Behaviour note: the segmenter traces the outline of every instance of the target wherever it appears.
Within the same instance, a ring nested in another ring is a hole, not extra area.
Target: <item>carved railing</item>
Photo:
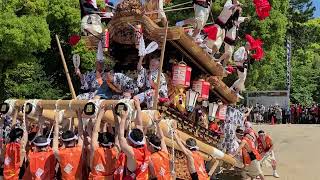
[[[194,123],[192,119],[176,110],[170,107],[168,107],[164,112],[166,116],[175,119],[177,122],[177,129],[185,133],[186,133],[194,138],[207,144],[216,147],[217,143],[224,137],[223,135],[217,136],[215,136],[213,132],[208,129],[198,125]]]

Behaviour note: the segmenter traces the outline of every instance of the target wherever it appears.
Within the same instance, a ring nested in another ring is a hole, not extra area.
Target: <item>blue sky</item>
[[[315,11],[314,17],[320,17],[320,0],[313,0],[313,3],[316,8],[316,13]]]

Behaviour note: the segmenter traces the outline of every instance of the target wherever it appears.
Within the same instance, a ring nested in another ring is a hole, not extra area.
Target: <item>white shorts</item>
[[[214,46],[219,50],[221,46],[224,41],[225,35],[225,30],[223,29],[218,25],[213,25],[216,26],[218,30],[217,31],[216,40],[212,40],[207,38],[206,40],[206,44],[209,48],[213,48]]]
[[[271,152],[269,155],[265,155],[261,161],[261,165],[264,166],[268,167],[272,167],[272,165],[276,165],[276,159],[273,151],[271,151]]]
[[[252,160],[254,161],[251,161],[250,165],[246,166],[243,171],[242,174],[243,176],[247,176],[247,175],[251,177],[255,177],[261,174],[263,174],[260,163],[260,161],[256,160]]]
[[[194,4],[195,20],[196,20],[195,29],[199,29],[201,30],[205,25],[208,19],[209,15],[210,8],[205,8],[196,4]]]

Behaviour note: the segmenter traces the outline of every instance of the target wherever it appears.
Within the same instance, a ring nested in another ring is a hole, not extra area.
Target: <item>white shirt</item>
[[[219,20],[225,24],[233,13],[233,10],[229,9],[231,8],[235,5],[232,2],[232,0],[227,0],[222,11],[218,17]]]
[[[242,66],[244,61],[247,60],[247,56],[248,56],[247,52],[244,46],[241,46],[234,54],[234,61],[235,61],[237,66]]]
[[[149,79],[150,75],[153,81],[156,82],[158,74],[158,71],[146,72],[148,71],[144,68],[140,69],[142,70],[138,70],[138,75],[137,84],[139,88],[147,87],[145,88],[148,89],[152,89],[150,80]],[[163,73],[161,73],[160,81],[159,96],[162,97],[167,98],[168,96],[168,91],[166,79]]]
[[[244,22],[245,21],[245,17],[239,17],[237,21],[236,21],[234,26],[229,30],[227,31],[226,36],[227,37],[233,40],[236,40],[237,34],[237,29],[239,28],[240,24]]]

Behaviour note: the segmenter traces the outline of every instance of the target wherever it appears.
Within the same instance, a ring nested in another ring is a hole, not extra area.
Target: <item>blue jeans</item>
[[[101,99],[112,99],[112,98],[114,94],[108,86],[105,80],[102,85],[98,88],[96,96],[97,95],[101,97]]]

